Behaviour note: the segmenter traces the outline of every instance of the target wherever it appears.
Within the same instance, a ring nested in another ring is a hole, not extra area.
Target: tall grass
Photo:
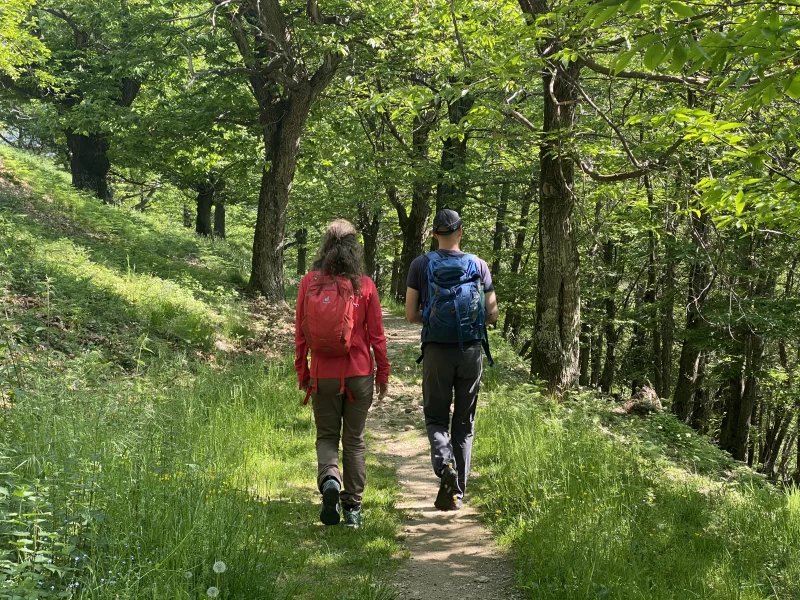
[[[484,476],[479,479],[478,500],[498,533],[515,551],[518,583],[534,598],[646,598],[783,599],[800,597],[800,494],[795,490],[785,494],[743,469],[733,469],[733,463],[669,415],[645,418],[617,417],[591,399],[557,405],[546,401],[531,386],[497,387],[479,417],[475,464]]]

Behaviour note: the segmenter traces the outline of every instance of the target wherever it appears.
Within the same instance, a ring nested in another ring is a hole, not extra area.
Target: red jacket
[[[388,383],[390,365],[388,361],[381,309],[377,290],[373,281],[368,276],[363,276],[361,282],[361,290],[354,303],[354,326],[350,354],[344,357],[312,356],[312,367],[318,379],[362,376],[375,374],[375,383]],[[309,381],[312,372],[309,368],[307,357],[309,348],[301,326],[304,316],[306,291],[315,274],[311,272],[304,276],[300,283],[296,307],[295,334],[296,355],[295,366],[300,389]],[[374,369],[370,346],[374,354],[377,370]]]

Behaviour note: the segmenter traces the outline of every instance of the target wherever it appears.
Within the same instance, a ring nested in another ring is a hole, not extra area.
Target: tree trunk
[[[701,364],[700,360],[701,350],[694,340],[702,326],[701,308],[709,290],[709,271],[705,256],[708,234],[708,213],[706,212],[699,218],[692,212],[690,216],[692,238],[695,245],[695,253],[690,267],[689,286],[686,314],[686,326],[680,360],[678,380],[674,395],[673,411],[684,423],[689,420],[694,400],[694,394]]]
[[[267,164],[262,175],[254,238],[251,277],[248,286],[251,291],[260,293],[272,302],[285,302],[284,277],[284,242],[289,199],[297,164],[301,136],[312,102],[312,94],[307,88],[296,92],[273,105],[261,107],[265,153]]]
[[[530,208],[534,198],[536,187],[535,181],[530,186],[521,203],[519,224],[517,228],[514,243],[514,249],[511,263],[510,274],[512,278],[516,278],[520,271],[526,241]],[[518,342],[521,332],[521,314],[516,297],[504,299],[508,304],[504,325],[504,337],[513,343]]]
[[[606,351],[604,364],[599,383],[602,391],[609,394],[613,386],[616,369],[616,347],[618,340],[618,332],[616,322],[616,291],[618,279],[612,272],[614,268],[616,247],[612,241],[606,241],[604,248],[604,261],[607,271],[607,281],[605,287],[605,329]]]
[[[598,326],[596,335],[592,339],[591,375],[590,381],[590,385],[595,388],[599,387],[600,383],[600,378],[602,373],[604,353],[603,349],[604,343],[604,329]]]
[[[759,391],[759,381],[763,365],[765,350],[764,338],[751,324],[745,321],[736,331],[738,357],[733,370],[729,388],[730,394],[725,415],[721,426],[720,447],[730,452],[735,459],[745,461],[752,457],[749,451],[750,430],[753,413],[757,406]],[[750,302],[772,295],[777,277],[757,262],[756,255],[760,240],[752,236],[740,245],[742,264],[739,295]]]
[[[405,285],[405,282],[400,282],[400,261],[401,253],[399,249],[396,248],[392,263],[392,268],[390,290],[390,295],[394,298],[398,298],[401,296],[400,287]]]
[[[213,185],[205,183],[197,186],[198,194],[196,202],[196,217],[195,230],[197,234],[205,236],[212,236],[212,208],[215,190]]]
[[[68,130],[66,134],[68,146],[70,153],[70,169],[72,177],[72,185],[78,189],[88,191],[92,193],[106,204],[111,203],[112,195],[107,179],[110,168],[110,162],[108,157],[109,143],[106,137],[100,134],[82,135]]]
[[[455,210],[460,214],[465,206],[464,181],[466,170],[467,136],[461,137],[457,135],[443,139],[440,167],[440,178],[436,188],[436,212],[446,207]],[[466,93],[448,104],[448,117],[450,124],[458,126],[474,105],[475,99],[472,94]]]
[[[660,356],[656,358],[660,367],[661,388],[656,390],[658,395],[663,398],[670,396],[672,389],[674,335],[675,324],[674,319],[674,311],[676,268],[673,245],[675,230],[675,222],[669,213],[669,208],[667,208],[666,223],[666,244],[665,257],[666,263],[663,275],[662,292],[660,327]]]
[[[360,202],[359,209],[358,226],[363,238],[364,258],[364,266],[366,275],[375,280],[377,276],[377,266],[378,238],[380,226],[380,207],[374,208],[374,212],[370,216],[370,208],[366,202]]]
[[[532,374],[544,379],[550,392],[557,392],[577,384],[579,374],[580,292],[578,249],[573,218],[575,200],[573,194],[574,165],[571,156],[561,148],[562,140],[570,140],[574,121],[577,92],[572,82],[578,80],[579,66],[569,62],[566,67],[550,64],[546,68],[543,80],[544,114],[542,143],[540,149],[540,167],[539,247],[535,329],[533,347]]]
[[[592,332],[591,328],[587,323],[583,323],[582,326],[580,340],[580,353],[579,362],[580,366],[579,385],[584,386],[588,386],[590,383],[589,369],[591,353],[591,344]]]
[[[431,209],[431,184],[423,178],[417,178],[412,183],[412,201],[411,210],[407,213],[397,197],[393,197],[403,235],[403,241],[400,259],[396,297],[399,301],[405,301],[406,283],[411,264],[415,258],[423,254],[425,242],[427,238]],[[415,117],[413,123],[412,146],[414,158],[420,165],[426,160],[428,153],[428,138],[435,121],[435,115],[431,113],[425,113]]]
[[[761,472],[771,478],[775,478],[775,466],[778,458],[781,454],[781,450],[793,420],[793,415],[784,410],[778,409],[775,413],[773,422],[766,432],[764,443],[764,451],[759,457],[759,462],[762,463]]]
[[[296,230],[295,237],[297,248],[297,266],[296,271],[297,275],[301,277],[306,274],[307,268],[307,256],[308,250],[307,246],[308,238],[308,230],[304,228]]]
[[[505,181],[501,187],[500,197],[497,209],[495,221],[495,226],[493,238],[493,258],[491,268],[492,279],[495,280],[500,272],[501,264],[501,253],[503,242],[507,229],[506,221],[507,215],[508,201],[510,185]]]
[[[226,238],[226,207],[224,202],[216,202],[214,205],[214,236],[220,238]]]
[[[658,320],[659,313],[656,301],[658,293],[657,286],[657,253],[655,232],[651,230],[648,234],[648,265],[647,286],[643,298],[644,310],[649,322],[649,329],[651,333],[651,357],[648,363],[653,376],[653,385],[659,397],[663,389],[663,368],[661,362],[661,330]],[[651,211],[654,209],[655,201],[652,187],[649,176],[645,175],[643,179],[648,198],[648,205]],[[641,352],[645,353],[645,348],[643,343]]]

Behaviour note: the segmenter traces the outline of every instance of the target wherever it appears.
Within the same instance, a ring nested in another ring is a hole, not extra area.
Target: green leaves
[[[692,7],[682,2],[677,1],[673,1],[669,3],[670,9],[676,14],[680,17],[685,18],[690,18],[695,16],[695,12]]]
[[[650,70],[656,70],[666,56],[667,51],[663,44],[659,43],[654,43],[649,46],[643,58],[643,63],[646,68]]]
[[[784,88],[787,95],[791,98],[796,100],[800,98],[800,71],[795,71],[795,73],[786,79],[784,83]]]

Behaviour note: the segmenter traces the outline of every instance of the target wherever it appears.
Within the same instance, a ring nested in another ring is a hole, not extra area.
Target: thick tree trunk
[[[307,256],[308,250],[307,246],[308,240],[308,230],[305,228],[301,228],[296,231],[295,235],[295,239],[297,247],[297,265],[296,272],[298,276],[302,276],[306,274],[307,268]]]
[[[108,157],[109,143],[106,137],[100,134],[82,135],[68,130],[66,134],[68,147],[70,152],[70,169],[72,177],[72,185],[78,189],[88,191],[92,193],[106,204],[112,202],[112,194],[108,184],[107,178],[110,167],[110,162]]]
[[[216,202],[214,205],[214,236],[220,238],[226,238],[226,207],[224,202]]]
[[[196,201],[196,213],[195,230],[197,234],[205,236],[211,236],[213,232],[212,227],[212,209],[215,190],[212,184],[201,184],[197,187],[198,193]]]
[[[302,132],[312,103],[312,94],[308,88],[294,93],[290,97],[281,99],[278,104],[262,108],[264,127],[265,158],[268,164],[262,175],[254,239],[251,276],[248,287],[251,291],[260,293],[272,302],[285,302],[284,277],[284,244],[289,198],[296,169]]]
[[[536,306],[536,319],[533,348],[532,374],[545,380],[549,391],[557,392],[578,383],[579,369],[580,300],[579,261],[574,219],[574,200],[573,189],[574,167],[572,159],[561,147],[562,141],[570,138],[573,126],[577,94],[573,81],[578,81],[579,67],[574,63],[563,66],[547,65],[543,81],[544,112],[543,139],[540,150],[539,257]]]
[[[692,237],[695,244],[695,253],[690,267],[689,286],[686,314],[686,326],[680,360],[678,379],[674,395],[673,411],[684,423],[689,420],[694,402],[694,397],[701,364],[700,358],[701,350],[694,340],[702,326],[701,308],[710,287],[708,265],[705,259],[708,231],[708,213],[704,213],[698,219],[693,212],[690,216],[692,231]]]
[[[412,184],[412,202],[411,209],[408,213],[400,202],[399,198],[390,196],[390,201],[394,201],[403,235],[403,241],[400,259],[396,297],[399,301],[405,301],[406,283],[411,264],[415,258],[423,254],[428,232],[431,210],[431,184],[423,179],[417,179]],[[428,155],[428,142],[429,134],[434,124],[434,114],[425,113],[414,118],[413,125],[412,143],[413,157],[422,164]]]

